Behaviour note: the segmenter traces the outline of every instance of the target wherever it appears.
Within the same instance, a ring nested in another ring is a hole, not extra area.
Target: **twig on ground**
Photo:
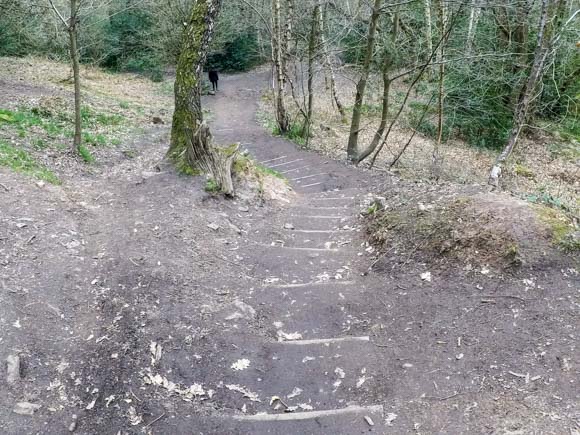
[[[94,202],[98,202],[99,200],[106,192],[103,192],[97,196],[94,201]]]
[[[133,397],[139,402],[143,402],[142,401],[139,397],[138,398],[132,390],[131,388],[130,391],[130,392]]]
[[[0,182],[0,187],[1,187],[7,192],[11,191],[10,190],[7,186],[1,183]]]
[[[164,413],[158,417],[154,420],[149,423],[145,426],[144,425],[144,429],[149,427],[167,415]]]
[[[510,298],[522,301],[523,302],[532,301],[536,299],[526,299],[518,296],[512,295],[505,295],[501,294],[503,295],[474,295],[477,297],[490,298],[490,300],[486,299],[483,299],[482,302],[490,303],[494,302],[492,298]]]
[[[450,399],[459,395],[463,393],[461,393],[456,391],[452,394],[448,396],[443,397],[431,396],[426,396],[424,397],[425,399],[436,400],[444,401]]]
[[[486,381],[486,376],[483,376],[482,383],[481,381],[480,387],[478,391],[479,392],[481,392],[483,390],[485,381]]]

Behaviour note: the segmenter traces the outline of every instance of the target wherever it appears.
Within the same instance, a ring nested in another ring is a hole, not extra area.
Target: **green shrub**
[[[107,49],[107,54],[100,65],[114,71],[127,71],[142,74],[155,81],[162,81],[164,73],[163,62],[160,56],[152,47],[151,33],[154,26],[155,18],[152,11],[142,8],[129,8],[119,5],[121,9],[113,13],[108,21],[108,25],[105,31],[105,45]]]
[[[278,124],[273,121],[267,123],[271,129],[273,134],[277,136],[283,136],[302,146],[306,145],[306,139],[304,136],[304,132],[301,124],[295,122],[290,125],[288,130],[284,135],[280,130]]]
[[[490,74],[482,66],[483,72],[476,67],[470,68],[458,66],[450,71],[446,85],[448,91],[445,101],[445,122],[450,130],[456,130],[459,137],[476,146],[487,148],[498,149],[505,145],[512,125],[513,117],[513,108],[509,99],[512,92],[509,82],[509,77],[501,81],[490,70]]]
[[[206,63],[206,69],[228,72],[242,72],[250,69],[260,63],[259,48],[255,33],[244,33],[234,36],[232,40],[226,42],[220,50],[209,53]]]

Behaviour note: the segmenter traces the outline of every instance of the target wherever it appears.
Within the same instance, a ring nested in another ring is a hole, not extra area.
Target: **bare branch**
[[[49,3],[51,7],[55,13],[62,22],[67,29],[69,27],[69,23],[68,23],[60,12],[56,7],[53,2],[53,0],[48,0]]]

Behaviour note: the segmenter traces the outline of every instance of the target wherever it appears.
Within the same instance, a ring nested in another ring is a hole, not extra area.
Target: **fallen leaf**
[[[287,340],[288,341],[298,340],[302,339],[302,335],[301,334],[297,332],[291,333],[286,333],[280,330],[277,333],[279,342]]]
[[[241,386],[236,384],[230,384],[224,386],[231,391],[235,391],[243,394],[243,397],[250,399],[251,401],[260,402],[262,401],[259,398],[257,393],[252,392],[244,387]]]
[[[162,346],[156,342],[152,341],[150,345],[150,351],[152,355],[151,358],[151,364],[152,366],[156,366],[160,360],[162,355]]]
[[[13,412],[17,414],[22,415],[32,416],[37,410],[41,408],[41,405],[35,404],[28,402],[18,402],[13,409]]]
[[[363,375],[358,379],[356,384],[356,388],[361,388],[364,383],[365,383],[367,379],[366,376]]]
[[[396,418],[399,416],[396,414],[392,413],[388,413],[386,417],[385,422],[388,426],[392,426],[392,424]]]
[[[213,230],[213,231],[217,231],[220,227],[217,223],[211,223],[207,224],[207,227]]]
[[[130,406],[128,412],[128,418],[131,425],[135,426],[143,422],[143,418],[140,414],[139,416],[133,406]]]
[[[231,368],[234,370],[239,371],[243,370],[249,367],[250,363],[250,360],[246,359],[241,359],[232,364]]]
[[[301,388],[295,387],[294,387],[293,391],[285,397],[289,398],[288,399],[296,397],[300,395],[303,391]]]

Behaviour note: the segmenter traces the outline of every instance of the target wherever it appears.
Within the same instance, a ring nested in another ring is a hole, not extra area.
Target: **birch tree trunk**
[[[469,20],[468,25],[468,29],[465,52],[467,56],[471,55],[473,47],[473,43],[476,31],[477,26],[481,12],[480,0],[473,0],[471,8]]]
[[[359,159],[359,154],[358,139],[359,135],[363,101],[366,87],[370,71],[370,66],[372,61],[375,44],[375,37],[378,21],[381,11],[382,0],[375,0],[369,25],[365,55],[362,68],[361,76],[357,84],[355,100],[353,107],[353,112],[347,148],[347,157],[351,162],[358,163]]]
[[[431,0],[424,0],[425,27],[425,36],[427,48],[427,56],[430,56],[433,51],[433,40],[432,29],[431,6]]]
[[[317,43],[319,39],[318,34],[318,17],[320,14],[320,7],[317,3],[313,10],[308,50],[308,66],[307,89],[308,96],[306,114],[302,131],[302,137],[306,139],[306,145],[309,141],[313,114],[314,92],[313,88],[314,70],[314,66]]]
[[[336,80],[333,66],[330,57],[326,41],[324,22],[322,11],[322,0],[318,0],[318,7],[316,10],[318,14],[317,18],[318,20],[318,28],[320,44],[323,56],[323,60],[328,73],[330,84],[330,90],[333,100],[336,105],[338,112],[340,113],[342,122],[346,123],[346,115],[343,104],[341,102],[338,96],[336,88]]]
[[[237,153],[237,146],[228,150],[218,149],[212,145],[212,137],[208,126],[204,123],[201,103],[200,84],[209,44],[212,38],[215,23],[221,4],[221,0],[198,0],[192,7],[191,14],[184,31],[181,50],[178,61],[174,88],[175,100],[175,108],[173,117],[170,146],[167,155],[179,170],[186,173],[201,171],[209,173],[224,194],[230,196],[234,194],[234,190],[231,174],[232,165]]]
[[[290,48],[290,42],[292,38],[292,31],[294,16],[294,5],[293,0],[285,0],[286,10],[285,23],[283,37],[283,47],[282,45],[284,63],[283,64],[285,79],[287,79],[289,70],[289,66],[291,61]]]

